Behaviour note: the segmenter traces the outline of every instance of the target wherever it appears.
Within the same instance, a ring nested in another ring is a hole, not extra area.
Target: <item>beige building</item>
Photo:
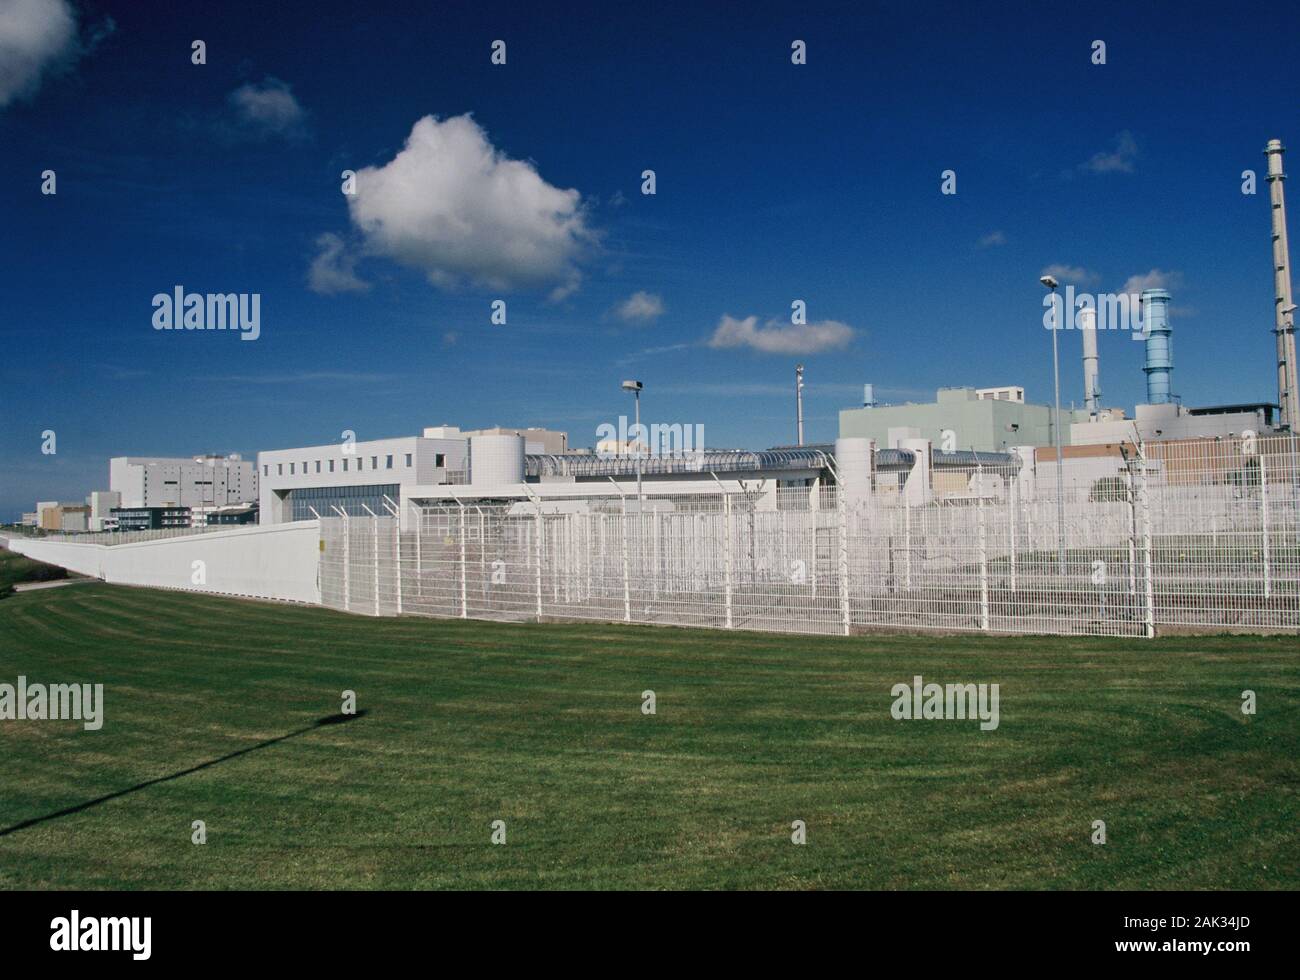
[[[47,530],[58,531],[87,531],[89,526],[90,507],[83,504],[51,502],[38,502],[37,507],[37,527]]]

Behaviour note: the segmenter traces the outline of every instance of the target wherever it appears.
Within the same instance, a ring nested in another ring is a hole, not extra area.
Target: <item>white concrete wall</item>
[[[252,526],[122,545],[97,545],[12,536],[6,546],[9,550],[112,583],[320,604],[320,591],[318,573],[320,532],[318,522],[310,521],[270,526]],[[206,585],[193,584],[194,561],[205,562]]]

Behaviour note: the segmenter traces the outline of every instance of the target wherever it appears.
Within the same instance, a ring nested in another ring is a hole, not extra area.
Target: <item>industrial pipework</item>
[[[1173,365],[1171,338],[1171,329],[1168,322],[1168,306],[1171,296],[1164,289],[1146,289],[1140,295],[1143,323],[1143,331],[1146,335],[1146,355],[1143,370],[1146,374],[1147,404],[1165,404],[1171,402],[1171,377]]]

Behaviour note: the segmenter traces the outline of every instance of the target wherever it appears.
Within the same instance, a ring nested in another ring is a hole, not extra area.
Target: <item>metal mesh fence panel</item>
[[[580,619],[807,633],[847,633],[872,628],[1150,637],[1158,627],[1300,629],[1300,531],[1296,442],[1283,436],[1130,447],[1093,477],[1036,487],[1010,467],[945,468],[943,492],[925,492],[846,493],[824,486],[646,498],[641,508],[633,495],[426,505],[408,530],[399,533],[393,517],[322,520],[321,588],[324,604],[354,612],[511,620]]]

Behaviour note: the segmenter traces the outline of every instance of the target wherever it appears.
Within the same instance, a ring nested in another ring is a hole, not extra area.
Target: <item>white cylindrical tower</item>
[[[873,474],[875,456],[874,451],[874,442],[870,439],[858,437],[844,437],[836,439],[835,446],[836,469],[840,482],[840,488],[848,500],[857,500],[871,495],[874,483]]]
[[[510,434],[489,434],[469,437],[470,483],[474,486],[499,486],[505,484],[519,484],[524,482],[525,441],[523,436]]]
[[[1100,387],[1099,378],[1099,361],[1096,326],[1096,309],[1090,306],[1080,309],[1078,316],[1079,327],[1081,331],[1085,407],[1090,417],[1096,418],[1099,410]]]
[[[1282,168],[1282,156],[1284,148],[1280,140],[1269,140],[1265,150],[1268,166],[1272,220],[1273,263],[1275,286],[1275,324],[1279,402],[1283,423],[1295,431],[1300,428],[1300,406],[1298,402],[1296,352],[1294,336],[1294,315],[1283,185],[1286,176]]]

